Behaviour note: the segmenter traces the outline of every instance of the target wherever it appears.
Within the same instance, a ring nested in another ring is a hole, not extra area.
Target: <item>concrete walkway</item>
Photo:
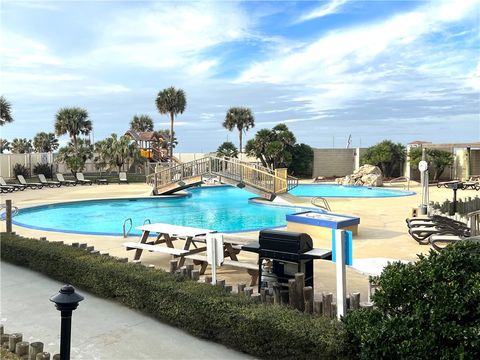
[[[79,291],[85,298],[73,314],[71,359],[78,359],[200,359],[251,359],[248,355],[237,352],[221,345],[196,338],[176,328],[167,325],[114,302],[99,298],[80,289]],[[6,333],[23,332],[23,339],[30,342],[39,341],[45,343],[45,350],[53,354],[59,352],[60,313],[49,299],[53,294],[57,293],[63,284],[30,270],[1,261],[1,310],[0,321],[4,325]]]

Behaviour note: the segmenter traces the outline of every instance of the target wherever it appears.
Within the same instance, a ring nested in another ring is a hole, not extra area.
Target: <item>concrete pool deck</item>
[[[362,301],[366,300],[368,281],[367,273],[378,273],[382,266],[390,259],[395,260],[416,261],[418,253],[428,253],[430,246],[420,245],[408,235],[405,218],[411,216],[411,209],[418,206],[421,201],[420,187],[415,183],[409,189],[418,193],[416,195],[390,198],[328,198],[333,213],[357,216],[361,219],[358,236],[353,237],[353,256],[359,265],[359,271],[347,269],[348,292],[362,292]],[[50,188],[2,194],[2,202],[10,198],[14,205],[21,208],[37,205],[70,201],[104,198],[124,198],[150,195],[150,188],[145,183],[137,184],[119,184]],[[133,252],[127,252],[121,244],[126,240],[120,236],[104,236],[71,234],[33,230],[13,225],[13,230],[20,235],[37,238],[45,235],[48,240],[62,241],[66,243],[83,242],[94,246],[98,250],[115,256],[133,258]],[[329,291],[335,293],[335,266],[330,262],[318,260],[315,264],[315,292]],[[249,278],[246,272],[224,267],[219,270],[219,276],[226,279],[227,283],[234,284],[241,281],[247,282]],[[168,268],[169,256],[164,254],[146,253],[142,257],[142,262],[153,264],[158,267]],[[443,201],[452,197],[452,190],[443,188],[430,187],[430,201]],[[310,206],[310,198],[295,198],[295,205]],[[473,196],[479,194],[471,189],[459,192],[458,197]],[[254,240],[258,238],[258,232],[242,233],[239,236]],[[316,247],[330,248],[331,244],[320,239],[315,239]],[[255,260],[255,254],[241,253],[241,258]],[[5,223],[1,221],[0,228],[4,232]],[[123,219],[119,219],[119,229]]]

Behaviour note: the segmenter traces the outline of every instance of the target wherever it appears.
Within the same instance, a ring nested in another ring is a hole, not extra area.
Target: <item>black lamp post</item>
[[[71,334],[71,323],[72,311],[76,309],[78,305],[78,303],[85,298],[79,294],[75,292],[74,287],[70,285],[64,285],[60,290],[58,294],[53,295],[49,300],[56,304],[57,310],[61,311],[61,332],[60,355],[60,360],[70,360]]]
[[[462,189],[463,184],[459,182],[455,182],[455,183],[448,184],[447,186],[453,190],[453,208],[449,215],[455,215],[457,208],[457,191],[458,189]]]

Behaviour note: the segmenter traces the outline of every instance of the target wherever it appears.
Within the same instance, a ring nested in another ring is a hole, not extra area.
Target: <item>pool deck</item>
[[[328,198],[333,213],[349,215],[360,217],[359,235],[353,239],[353,248],[354,266],[358,266],[357,270],[347,269],[347,292],[362,292],[362,301],[366,300],[368,277],[365,273],[377,273],[389,259],[395,260],[414,261],[419,253],[428,253],[430,246],[420,245],[408,235],[405,218],[410,216],[412,208],[417,207],[421,201],[421,188],[415,182],[409,189],[418,193],[416,195],[391,198]],[[13,205],[22,208],[36,205],[88,199],[142,197],[150,195],[150,188],[145,184],[111,184],[107,186],[100,185],[52,188],[46,188],[39,190],[27,190],[10,194],[2,194],[2,203],[7,199],[12,199]],[[71,234],[33,230],[13,225],[13,230],[18,234],[29,237],[46,236],[48,240],[62,241],[66,243],[83,242],[94,246],[98,250],[115,256],[133,258],[133,252],[126,252],[121,244],[126,240],[122,237]],[[335,293],[335,265],[326,261],[315,261],[315,293],[326,291]],[[249,278],[246,272],[222,267],[219,271],[219,277],[226,279],[227,283],[234,284],[242,281],[247,282]],[[145,253],[142,257],[142,262],[152,264],[158,267],[168,268],[169,255],[154,253]],[[452,190],[443,188],[430,187],[430,201],[442,201],[452,198]],[[293,203],[304,206],[311,206],[310,198],[300,197],[295,199]],[[247,241],[259,239],[257,232],[238,234]],[[478,195],[477,191],[465,190],[458,194],[459,198]],[[320,239],[314,239],[317,247],[330,248],[331,244]],[[254,261],[256,255],[242,252],[240,257]],[[0,230],[5,231],[5,222],[0,222]],[[301,183],[312,183],[306,180]],[[129,240],[136,241],[132,236]],[[402,189],[398,186],[391,188]]]

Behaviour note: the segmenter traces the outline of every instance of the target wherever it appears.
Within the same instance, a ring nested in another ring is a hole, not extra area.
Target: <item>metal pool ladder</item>
[[[323,209],[329,212],[331,211],[330,205],[326,199],[322,197],[315,197],[311,200],[311,204],[315,206]]]
[[[133,226],[133,222],[131,218],[126,218],[123,224],[123,237],[126,238],[129,234]],[[126,228],[126,227],[127,223],[131,223],[127,231]]]

